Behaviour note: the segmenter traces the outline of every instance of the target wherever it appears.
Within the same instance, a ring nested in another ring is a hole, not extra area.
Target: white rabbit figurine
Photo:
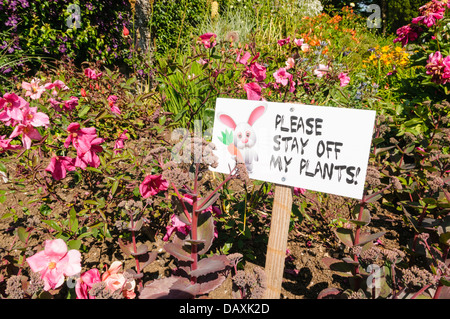
[[[234,130],[234,137],[233,142],[236,147],[241,153],[245,163],[248,173],[251,173],[253,168],[253,161],[258,161],[258,154],[254,147],[256,143],[257,139],[256,133],[252,127],[256,120],[260,118],[263,115],[267,108],[267,103],[262,102],[260,106],[256,107],[251,113],[247,122],[243,122],[236,124],[235,122],[229,115],[222,113],[218,115],[219,120],[224,124]]]

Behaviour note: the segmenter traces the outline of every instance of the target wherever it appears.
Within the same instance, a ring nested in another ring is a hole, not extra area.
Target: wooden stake
[[[293,199],[293,188],[288,186],[276,185],[275,192],[268,245],[266,257],[265,271],[267,280],[267,288],[264,297],[266,299],[280,299],[282,281],[284,270],[288,237],[289,225]]]

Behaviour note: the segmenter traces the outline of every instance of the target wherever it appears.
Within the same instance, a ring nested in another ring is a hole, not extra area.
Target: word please
[[[323,119],[319,118],[312,118],[314,117],[304,119],[301,117],[294,116],[290,116],[287,126],[283,126],[285,119],[284,115],[277,114],[275,120],[275,129],[279,129],[283,132],[289,132],[293,133],[300,132],[307,135],[313,135],[318,136],[322,135],[321,128],[322,130]]]

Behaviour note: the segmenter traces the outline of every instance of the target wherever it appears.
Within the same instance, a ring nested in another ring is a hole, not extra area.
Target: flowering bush
[[[34,1],[22,0],[20,1],[1,1],[0,6],[0,32],[10,32],[8,37],[2,39],[0,49],[7,47],[8,42],[15,39],[14,43],[10,48],[10,52],[19,51],[28,54],[50,55],[54,57],[67,57],[75,59],[80,62],[90,59],[102,59],[109,62],[123,58],[128,48],[127,44],[123,41],[122,32],[123,26],[128,26],[131,19],[130,5],[128,1],[115,1],[105,0],[92,2],[86,1],[81,1],[76,5],[67,0],[55,1]]]

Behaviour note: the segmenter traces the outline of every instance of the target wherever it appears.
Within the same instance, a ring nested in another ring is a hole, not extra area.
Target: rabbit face
[[[237,125],[234,133],[234,143],[238,149],[250,148],[254,146],[256,143],[256,135],[253,129],[249,124],[245,123],[239,123],[241,124]]]

